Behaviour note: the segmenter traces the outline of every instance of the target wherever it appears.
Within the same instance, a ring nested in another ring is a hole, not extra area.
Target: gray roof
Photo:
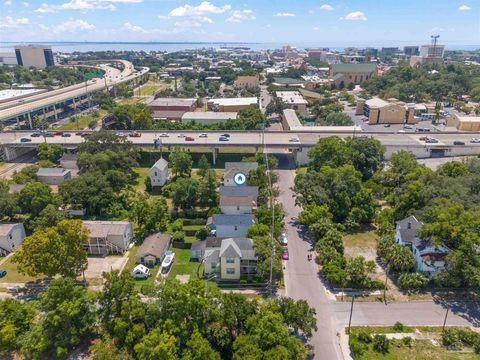
[[[231,169],[248,172],[248,171],[257,169],[258,167],[258,163],[256,162],[226,162],[225,165],[225,170],[231,170]]]
[[[236,112],[216,112],[210,111],[208,112],[187,112],[182,115],[182,121],[197,120],[220,120],[218,121],[224,120],[228,120],[237,119],[238,113]]]
[[[213,219],[214,223],[217,227],[219,225],[246,226],[250,226],[254,224],[254,220],[253,215],[249,214],[235,215],[215,214],[217,215],[213,215]]]
[[[190,250],[192,251],[196,251],[205,250],[206,248],[206,241],[196,241],[192,243]]]
[[[76,161],[78,157],[77,154],[66,153],[61,157],[60,161]]]
[[[62,168],[41,168],[37,171],[36,175],[39,176],[64,176],[65,174],[70,172],[70,170]]]
[[[22,224],[20,223],[0,223],[0,236],[4,236],[8,235],[17,224]]]
[[[224,196],[220,196],[220,200],[219,203],[220,207],[225,206],[254,206],[255,202],[252,197],[238,197]]]
[[[161,170],[162,170],[168,167],[168,163],[165,159],[161,158],[160,159],[156,161],[152,167],[152,168],[155,167]]]
[[[226,238],[224,237],[207,237],[205,241],[207,249],[208,248],[213,248],[220,247],[221,245],[222,240]]]
[[[196,99],[192,98],[158,98],[147,104],[150,106],[187,106],[189,107],[196,103]]]
[[[88,230],[91,238],[104,238],[110,235],[123,235],[125,231],[126,227],[130,225],[130,222],[122,221],[83,221],[82,226]]]
[[[248,196],[253,197],[255,201],[258,196],[258,187],[256,186],[220,186],[219,190],[220,196],[226,196],[235,197],[241,196],[243,197]]]
[[[222,257],[240,257],[245,260],[256,260],[255,251],[254,252],[253,240],[248,238],[227,238],[222,241],[219,256]]]
[[[402,220],[396,222],[397,229],[399,230],[402,241],[410,243],[414,245],[419,244],[421,240],[419,238],[418,233],[418,229],[424,224],[417,220],[415,216],[412,215]]]
[[[162,258],[166,249],[167,249],[172,237],[168,234],[157,233],[149,236],[145,238],[142,244],[139,248],[137,252],[137,256],[142,256],[150,254],[155,256],[158,258]]]

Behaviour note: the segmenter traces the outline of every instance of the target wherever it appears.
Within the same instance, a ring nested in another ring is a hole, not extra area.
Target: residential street
[[[343,328],[347,326],[350,312],[350,302],[337,302],[329,299],[318,273],[318,268],[314,261],[307,261],[307,255],[312,246],[304,239],[300,229],[295,222],[301,209],[295,206],[295,200],[291,189],[294,185],[295,171],[287,168],[291,165],[284,157],[280,162],[280,169],[278,169],[280,194],[278,201],[283,204],[286,213],[285,220],[285,229],[289,242],[289,260],[285,262],[285,275],[286,295],[295,299],[305,299],[316,310],[318,330],[310,341],[315,350],[315,359],[343,359],[340,349],[337,335]],[[457,302],[412,301],[390,303],[386,305],[381,302],[355,302],[353,310],[352,325],[380,325],[390,326],[399,321],[407,325],[424,325],[441,326],[445,318],[446,308],[450,309],[447,320],[447,325],[468,326],[480,326],[480,304],[471,301]]]

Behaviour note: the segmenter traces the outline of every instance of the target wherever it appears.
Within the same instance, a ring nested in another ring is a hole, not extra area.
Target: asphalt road
[[[278,201],[282,203],[286,213],[285,228],[289,243],[288,247],[289,251],[289,260],[285,262],[285,273],[284,271],[286,289],[285,295],[297,300],[304,299],[316,310],[318,331],[315,333],[309,343],[314,347],[315,359],[322,359],[329,360],[342,358],[337,335],[337,328],[332,305],[327,297],[324,289],[319,279],[317,267],[313,261],[307,261],[307,256],[312,246],[307,242],[303,240],[299,228],[294,224],[299,214],[300,208],[295,205],[292,188],[294,183],[295,170],[285,169],[278,170],[279,178],[278,184],[281,192]]]

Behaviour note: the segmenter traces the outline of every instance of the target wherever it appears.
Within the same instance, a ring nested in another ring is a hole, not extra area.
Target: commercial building
[[[165,119],[169,120],[176,119],[181,119],[183,115],[187,112],[191,112],[195,110],[197,102],[195,98],[157,98],[147,105],[152,109],[153,113],[153,117],[156,119]]]
[[[24,227],[22,223],[0,223],[0,256],[5,256],[12,252],[19,247],[22,243],[26,235]]]
[[[242,97],[240,98],[214,98],[207,101],[207,106],[210,111],[225,112],[238,112],[245,109],[252,107],[258,107],[258,97]]]
[[[143,243],[138,249],[136,256],[136,262],[143,265],[152,267],[162,262],[165,256],[165,253],[168,249],[172,238],[170,234],[157,233],[151,235],[144,239]]]
[[[409,105],[395,99],[389,99],[389,102],[379,98],[374,98],[367,100],[361,99],[357,100],[356,115],[363,115],[367,117],[369,124],[400,124],[407,123],[414,124],[418,122],[418,120],[415,116],[415,104],[409,104]]]
[[[480,131],[480,117],[476,116],[462,116],[458,114],[454,114],[447,119],[447,126],[452,127],[456,127],[460,131]]]
[[[259,79],[258,75],[254,75],[256,76],[237,76],[236,80],[234,82],[234,86],[235,88],[246,89],[254,90],[258,88],[259,86]]]
[[[334,85],[341,88],[348,87],[352,84],[354,85],[359,84],[365,80],[369,79],[373,76],[377,75],[377,68],[376,64],[370,63],[365,64],[335,64],[331,65],[330,70],[330,76]]]
[[[436,45],[431,44],[429,45],[422,45],[420,49],[420,56],[423,57],[427,57],[431,58],[434,57],[438,57],[443,58],[445,46],[436,44]]]
[[[54,61],[53,54],[51,46],[37,45],[28,45],[26,46],[15,46],[15,52],[17,64],[26,68],[34,67],[41,69],[50,66],[55,66]]]
[[[407,56],[415,56],[419,55],[419,47],[417,46],[405,46],[404,49],[404,54]]]
[[[188,112],[184,114],[181,119],[182,122],[186,122],[193,121],[196,123],[206,125],[222,123],[231,120],[235,120],[238,116],[238,112],[217,112],[209,111],[207,112]]]
[[[105,255],[119,253],[124,253],[128,248],[133,239],[133,234],[132,225],[130,222],[120,221],[83,221],[82,224],[84,228],[88,230],[89,234],[89,242],[82,244],[83,248],[90,254]]]
[[[307,105],[308,103],[298,91],[277,91],[276,96],[280,98],[284,103],[287,108],[292,109],[298,112],[303,114],[307,114]]]
[[[40,168],[36,174],[37,179],[42,182],[49,185],[58,185],[71,178],[71,170],[62,168]]]
[[[13,66],[18,65],[17,62],[16,54],[13,52],[4,52],[0,53],[0,66],[6,65],[7,66]]]

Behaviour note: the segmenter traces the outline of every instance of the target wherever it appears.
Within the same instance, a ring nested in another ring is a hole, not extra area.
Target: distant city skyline
[[[297,1],[275,0],[269,1],[247,0],[239,1],[141,0],[0,0],[0,38],[4,41],[20,42],[79,41],[139,42],[148,41],[163,42],[211,42],[309,43],[344,46],[352,45],[397,46],[428,43],[432,34],[440,34],[440,43],[447,45],[480,45],[480,3],[476,0],[455,0],[443,1],[421,0],[383,0],[380,5],[378,0],[310,1]]]

